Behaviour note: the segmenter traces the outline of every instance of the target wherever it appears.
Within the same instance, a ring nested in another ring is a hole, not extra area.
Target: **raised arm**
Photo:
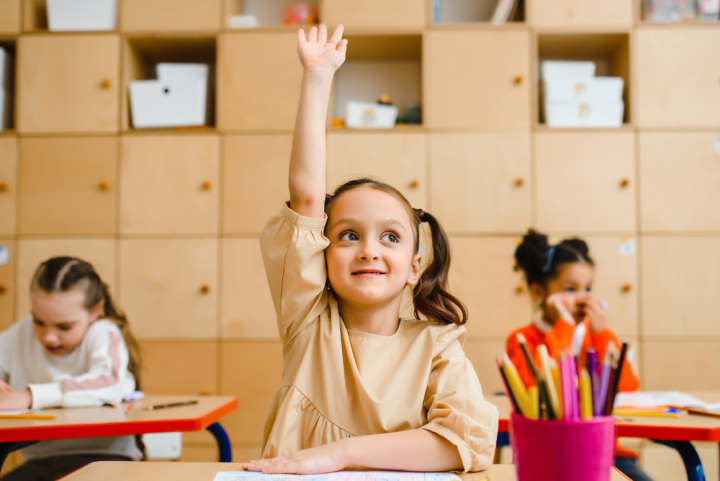
[[[301,92],[295,125],[289,171],[290,208],[301,216],[320,218],[324,218],[324,204],[326,189],[326,119],[333,73],[344,63],[347,44],[347,40],[342,38],[343,26],[339,24],[329,41],[327,39],[327,27],[321,24],[318,28],[312,27],[306,40],[304,29],[298,30],[298,52],[303,69]]]

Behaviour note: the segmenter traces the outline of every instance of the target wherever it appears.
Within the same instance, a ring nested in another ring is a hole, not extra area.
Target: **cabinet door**
[[[205,339],[217,337],[218,241],[214,239],[128,239],[120,241],[119,262],[119,283],[120,303],[127,313],[133,327],[134,334],[140,339]]]
[[[636,35],[637,49],[635,74],[637,79],[633,90],[637,96],[636,111],[637,124],[642,127],[720,127],[720,58],[716,50],[720,42],[720,29],[671,27],[659,29],[640,29]]]
[[[322,21],[332,27],[341,23],[347,28],[402,28],[423,29],[425,25],[425,0],[395,0],[388,2],[381,0],[364,0],[360,3],[356,0],[322,0]]]
[[[121,193],[120,198],[121,220],[120,230],[124,234],[214,234],[218,232],[219,207],[219,139],[217,135],[171,135],[158,136],[134,135],[121,138]]]
[[[642,272],[643,335],[648,337],[689,338],[714,337],[720,336],[720,305],[717,301],[717,296],[720,289],[720,237],[642,237]]]
[[[62,256],[76,257],[92,264],[96,271],[104,282],[110,286],[111,293],[116,299],[116,241],[112,239],[90,239],[72,238],[54,239],[45,238],[41,239],[26,239],[17,241],[18,255],[16,302],[16,317],[20,319],[30,314],[29,290],[33,275],[35,271],[41,263],[53,257]]]
[[[142,353],[142,389],[146,394],[161,395],[216,395],[218,391],[217,381],[218,369],[218,344],[214,342],[150,342],[139,343]]]
[[[439,133],[431,135],[430,145],[432,214],[437,216],[446,230],[453,233],[470,232],[521,232],[531,224],[530,185],[530,133]]]
[[[6,239],[0,238],[0,333],[11,325],[15,320],[14,307],[14,298],[15,294],[14,289],[15,260],[17,256],[15,248],[15,242],[11,239]],[[7,258],[5,258],[5,253],[7,253]]]
[[[119,35],[102,35],[22,36],[19,41],[18,72],[18,82],[17,129],[23,133],[46,133],[114,132],[118,130],[118,116],[119,56],[120,48]]]
[[[268,220],[279,212],[283,203],[289,199],[287,176],[292,140],[292,135],[225,135],[223,139],[223,201],[223,234],[260,234]]]
[[[391,185],[399,190],[415,208],[425,208],[427,187],[426,178],[426,135],[422,133],[401,133],[397,132],[379,133],[364,133],[360,132],[348,133],[331,132],[328,136],[327,143],[328,164],[327,169],[328,189],[331,193],[336,187],[351,179],[361,177],[370,177]]]
[[[584,0],[536,0],[532,6],[532,23],[537,27],[549,28],[568,27],[616,27],[631,28],[633,24],[633,2],[625,0],[606,0],[599,2]]]
[[[536,209],[536,222],[541,231],[577,233],[633,233],[636,227],[635,176],[635,156],[634,135],[630,133],[589,133],[571,132],[567,133],[538,133],[535,137]]]
[[[0,33],[18,33],[20,30],[20,14],[21,10],[20,5],[20,0],[0,0]]]
[[[639,133],[639,158],[642,183],[640,187],[641,203],[641,226],[644,231],[720,231],[720,156],[717,151],[718,135],[711,133]]]
[[[243,32],[222,35],[220,44],[218,120],[219,127],[225,131],[288,130],[293,129],[299,97],[302,69],[297,57],[296,49],[297,33],[267,33]]]
[[[221,334],[223,338],[233,338],[278,339],[277,318],[266,277],[258,238],[249,239],[222,239],[222,261]]]
[[[14,138],[0,138],[0,235],[15,235],[16,225],[17,173],[17,140]]]
[[[451,237],[452,264],[449,277],[450,291],[464,302],[469,312],[469,319],[466,326],[470,340],[504,340],[511,331],[531,322],[531,304],[522,275],[514,271],[514,250],[521,239],[508,237],[479,238],[461,237]]]
[[[20,140],[19,187],[19,233],[32,235],[57,234],[99,235],[116,233],[117,176],[117,139],[113,137],[56,138],[39,138],[25,137]]]
[[[433,128],[466,128],[489,129],[526,128],[530,127],[529,35],[528,31],[433,31],[425,34],[424,53],[424,88],[425,92],[424,115],[426,126]]]
[[[653,368],[645,370],[642,385],[643,390],[678,390],[687,391],[700,390],[704,391],[711,390],[716,391],[720,389],[720,371],[716,368],[720,363],[720,343],[716,340],[698,340],[683,342],[670,339],[666,341],[644,341],[643,346],[643,364]],[[714,455],[717,456],[716,446],[713,446]]]
[[[125,32],[154,32],[177,31],[201,31],[206,32],[219,30],[221,14],[220,0],[123,0],[120,4],[121,29]]]

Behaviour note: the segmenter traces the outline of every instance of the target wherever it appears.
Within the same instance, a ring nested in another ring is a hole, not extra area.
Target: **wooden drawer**
[[[142,389],[146,394],[167,395],[216,395],[218,391],[218,344],[214,342],[140,342],[143,359],[143,366],[141,375]]]
[[[41,263],[53,257],[62,256],[76,257],[92,264],[96,271],[104,282],[110,286],[111,294],[117,301],[116,280],[116,241],[112,239],[67,238],[59,239],[41,238],[43,239],[27,239],[16,241],[17,251],[17,263],[16,316],[18,320],[30,314],[29,290],[33,275],[36,270]],[[119,308],[125,307],[120,304]]]
[[[217,135],[160,135],[156,136],[136,135],[121,138],[121,189],[120,202],[121,216],[120,229],[122,234],[214,234],[218,232],[219,207],[219,139]]]
[[[280,342],[222,342],[221,347],[221,395],[231,395],[239,397],[243,404],[243,409],[238,409],[223,419],[223,424],[233,442],[238,445],[258,444],[262,442],[265,422],[272,399],[281,385],[283,369],[282,347]]]
[[[625,0],[606,0],[599,2],[584,0],[535,0],[532,5],[532,18],[531,22],[535,27],[550,28],[577,27],[608,27],[631,28],[633,24],[633,2]]]
[[[500,129],[527,129],[530,125],[529,47],[530,40],[528,31],[433,31],[425,34],[424,57],[424,122],[427,127],[444,129],[469,128],[493,130]]]
[[[119,289],[121,306],[126,310],[135,335],[141,339],[205,339],[217,337],[218,241],[214,239],[127,239],[120,241],[119,260]]]
[[[511,331],[531,322],[531,304],[522,275],[514,271],[514,251],[519,241],[518,238],[505,237],[483,238],[453,237],[451,241],[452,264],[449,279],[451,292],[466,304],[469,312],[469,319],[466,326],[470,340],[485,340],[504,341]]]
[[[437,216],[446,230],[453,233],[470,232],[496,233],[501,232],[522,232],[531,224],[530,147],[530,133],[437,133],[430,136],[430,145],[432,214]]]
[[[427,187],[426,178],[426,136],[422,133],[401,133],[397,132],[379,133],[366,133],[360,132],[348,133],[332,132],[328,135],[327,144],[328,163],[327,168],[328,191],[332,192],[336,187],[351,179],[361,177],[371,177],[391,185],[399,190],[415,208],[425,208]]]
[[[0,248],[7,248],[9,252],[9,261],[0,265],[0,333],[11,325],[16,320],[14,312],[14,307],[15,285],[14,281],[15,273],[15,260],[17,256],[15,240],[6,238],[0,238]]]
[[[222,255],[221,334],[223,338],[266,339],[278,340],[277,318],[264,269],[259,240],[255,238],[248,239],[222,239]]]
[[[120,4],[120,25],[123,31],[132,32],[202,31],[206,32],[219,30],[220,26],[221,12],[220,0],[123,0]]]
[[[17,180],[17,140],[14,138],[0,138],[0,235],[15,235],[16,227]]]
[[[293,129],[299,97],[302,74],[302,68],[298,59],[296,47],[297,33],[266,33],[244,32],[221,35],[219,62],[220,71],[218,76],[219,80],[218,123],[220,129],[227,131],[285,130],[289,131]]]
[[[6,34],[18,33],[20,30],[20,16],[21,10],[20,6],[21,2],[20,0],[0,0],[0,33]]]
[[[644,341],[643,346],[643,356],[645,368],[642,390],[680,390],[684,391],[701,390],[720,390],[720,371],[716,368],[720,363],[720,341],[706,341],[680,342],[669,340],[667,342],[657,341]]]
[[[18,230],[20,234],[39,235],[59,234],[98,235],[114,234],[116,230],[117,188],[117,141],[116,137],[54,138],[33,138],[27,137],[20,140]]]
[[[571,132],[567,133],[539,133],[535,135],[536,223],[541,231],[559,232],[576,234],[589,233],[630,233],[636,230],[635,165],[634,135],[630,133],[589,133]]]
[[[283,203],[289,200],[287,176],[292,140],[292,135],[225,135],[222,142],[223,162],[223,181],[222,200],[223,223],[222,232],[228,234],[260,234],[270,218],[279,213]]]
[[[379,0],[364,0],[360,3],[356,0],[322,0],[321,20],[332,28],[341,22],[347,29],[362,28],[386,28],[423,29],[425,25],[425,12],[426,6],[424,0],[394,0],[390,2]]]
[[[637,100],[637,125],[644,127],[720,127],[720,57],[717,53],[717,47],[720,43],[720,30],[713,28],[691,28],[673,27],[658,29],[640,29],[636,35],[636,60],[635,68]]]
[[[720,156],[716,150],[718,135],[714,133],[639,133],[639,158],[642,183],[640,187],[641,203],[641,226],[644,231],[720,231]]]
[[[116,132],[118,128],[119,74],[119,58],[120,48],[119,35],[62,35],[20,36],[17,79],[20,86],[17,93],[17,129],[23,133],[43,133]]]
[[[643,319],[643,335],[648,337],[689,338],[720,336],[720,325],[717,321],[720,316],[720,306],[717,302],[717,296],[720,289],[720,237],[642,237],[642,260],[641,264]]]

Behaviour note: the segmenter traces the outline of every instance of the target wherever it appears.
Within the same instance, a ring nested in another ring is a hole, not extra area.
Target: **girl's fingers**
[[[308,36],[308,41],[312,43],[317,42],[317,27],[313,26],[310,30]]]
[[[322,24],[320,24],[318,32],[318,41],[321,45],[325,45],[327,42],[327,29],[326,25]]]
[[[342,39],[338,45],[337,44],[336,50],[342,52],[346,52],[347,50],[348,39]]]
[[[299,29],[298,32],[298,43],[306,43],[307,39],[306,41],[305,31],[303,29]]]
[[[342,39],[342,35],[344,30],[344,26],[341,24],[339,24],[334,31],[331,38],[329,42],[330,43],[338,45]]]

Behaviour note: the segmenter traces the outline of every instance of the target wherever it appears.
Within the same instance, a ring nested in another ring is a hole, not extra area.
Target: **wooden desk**
[[[125,415],[125,404],[112,407],[53,409],[35,411],[36,414],[50,414],[55,416],[55,420],[18,420],[0,419],[0,467],[9,453],[43,440],[133,435],[168,432],[209,430],[219,444],[221,461],[230,462],[232,457],[228,436],[217,421],[236,409],[239,403],[237,398],[229,396],[146,396],[143,401],[135,403],[131,411]],[[198,404],[150,411],[141,410],[143,406],[183,401],[197,399]]]
[[[241,464],[197,463],[143,463],[121,462],[97,462],[89,465],[63,479],[63,481],[125,481],[129,480],[138,481],[212,481],[218,471],[242,471]],[[465,481],[478,481],[489,474],[493,481],[516,481],[513,465],[494,465],[486,471],[459,476]],[[628,481],[626,477],[614,469],[609,481]]]
[[[685,417],[677,418],[660,418],[636,416],[616,416],[616,432],[619,437],[647,438],[677,450],[684,461],[689,481],[704,481],[705,477],[703,468],[698,455],[690,441],[703,441],[720,442],[720,418],[692,414]],[[505,396],[488,396],[487,400],[497,406],[500,414],[499,431],[499,444],[508,445],[507,434],[509,430],[509,420],[511,409],[509,399]],[[720,391],[697,391],[690,394],[710,403],[720,402]]]

